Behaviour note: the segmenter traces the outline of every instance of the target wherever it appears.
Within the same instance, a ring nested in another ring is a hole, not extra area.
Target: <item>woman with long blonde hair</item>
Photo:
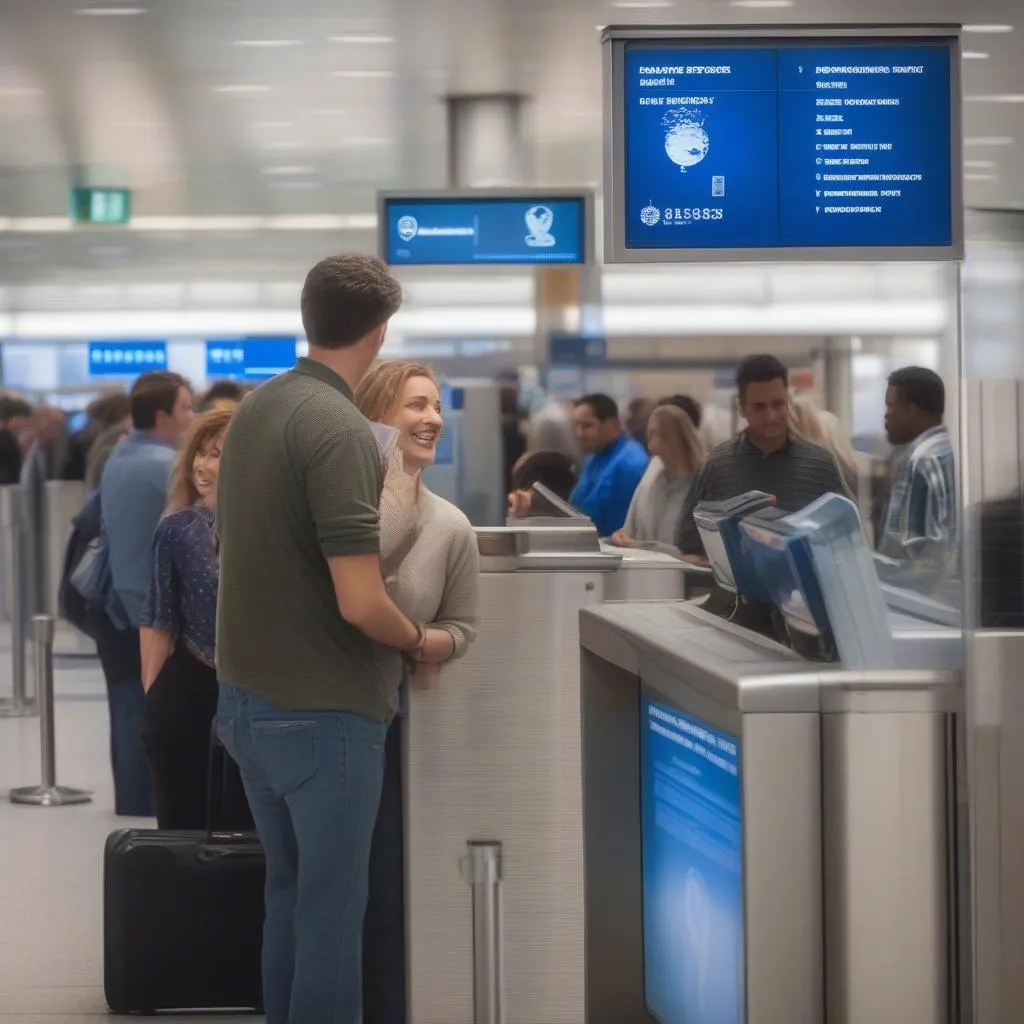
[[[367,419],[392,427],[398,432],[387,462],[380,508],[380,540],[382,571],[389,596],[411,621],[429,623],[424,647],[412,672],[413,685],[428,686],[436,682],[441,664],[462,656],[476,637],[479,617],[479,557],[475,535],[467,518],[457,507],[430,492],[422,481],[422,471],[434,461],[444,423],[437,379],[428,367],[412,362],[387,362],[376,367],[355,391],[355,403]],[[370,854],[369,896],[364,922],[363,976],[364,1020],[391,1024],[405,1020],[404,951],[403,836],[401,745],[401,710],[397,708],[386,737],[384,780]]]
[[[215,407],[196,418],[177,457],[165,512],[156,529],[152,545],[150,582],[140,625],[143,687],[146,693],[143,717],[143,739],[155,786],[158,826],[163,829],[206,829],[210,732],[219,694],[214,664],[218,563],[214,525],[221,447],[234,410],[229,407]]]
[[[855,450],[841,429],[837,416],[821,408],[807,395],[798,395],[791,400],[791,418],[794,431],[805,439],[826,449],[832,453],[852,495],[858,495],[860,470]]]
[[[675,404],[662,404],[652,411],[647,426],[647,443],[652,459],[632,499],[623,528],[611,536],[611,543],[623,547],[638,546],[680,556],[675,544],[676,531],[690,487],[706,460],[706,451],[691,417]]]

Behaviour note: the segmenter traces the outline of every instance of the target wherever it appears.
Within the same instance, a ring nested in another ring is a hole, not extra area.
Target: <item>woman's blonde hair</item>
[[[687,464],[690,474],[695,476],[702,467],[706,459],[706,449],[690,417],[681,409],[674,405],[665,404],[655,407],[649,419],[655,422],[666,439],[683,457]]]
[[[840,427],[838,419],[832,413],[820,409],[813,400],[804,395],[798,395],[791,401],[791,416],[793,429],[803,438],[829,450],[834,454],[842,469],[848,474],[854,477],[858,476],[858,465],[854,449]]]
[[[355,391],[355,404],[364,417],[372,422],[388,422],[395,414],[406,383],[414,377],[425,377],[437,384],[437,379],[432,369],[425,365],[409,361],[393,361],[379,364],[363,380]]]
[[[195,418],[176,459],[168,501],[164,515],[195,505],[201,499],[193,481],[195,457],[214,439],[225,432],[235,412],[235,406],[214,406]]]

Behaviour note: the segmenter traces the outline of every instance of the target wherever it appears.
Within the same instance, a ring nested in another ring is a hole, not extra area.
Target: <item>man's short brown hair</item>
[[[311,269],[306,278],[301,297],[301,315],[306,336],[310,345],[325,349],[339,349],[351,346],[388,321],[401,305],[401,287],[389,272],[385,263],[375,257],[355,254],[345,254],[326,258]]]
[[[156,426],[158,412],[163,412],[169,416],[173,413],[181,388],[191,389],[188,381],[179,374],[165,371],[157,371],[144,374],[137,379],[130,392],[131,417],[134,428],[138,430],[153,430]]]

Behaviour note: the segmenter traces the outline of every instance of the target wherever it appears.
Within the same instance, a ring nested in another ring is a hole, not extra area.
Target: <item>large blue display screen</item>
[[[585,259],[585,205],[583,197],[540,198],[536,197],[478,199],[467,197],[405,199],[387,198],[384,205],[385,257],[388,264],[423,265],[582,263]]]
[[[740,763],[738,740],[683,712],[643,696],[641,711],[641,793],[645,994],[648,1010],[664,1024],[741,1024],[745,1019],[743,892]]]
[[[952,161],[949,42],[837,42],[720,48],[641,43],[627,44],[624,53],[625,244],[627,248],[936,247],[953,245]]]

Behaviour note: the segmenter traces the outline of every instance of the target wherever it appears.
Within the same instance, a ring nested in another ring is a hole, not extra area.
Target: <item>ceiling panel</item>
[[[894,18],[892,0],[795,0],[789,8],[757,9],[726,0],[684,0],[641,8],[597,0],[375,0],[99,0],[0,0],[0,218],[64,215],[72,182],[131,186],[137,215],[197,215],[371,212],[377,188],[444,186],[446,170],[445,93],[512,89],[528,95],[532,175],[539,183],[595,185],[601,174],[601,26],[611,23],[869,22]],[[1018,0],[903,0],[899,19],[1013,25],[1017,31],[966,35],[965,114],[968,203],[979,207],[1024,207],[1024,5]],[[143,9],[141,14],[117,16],[80,13],[98,6]]]

